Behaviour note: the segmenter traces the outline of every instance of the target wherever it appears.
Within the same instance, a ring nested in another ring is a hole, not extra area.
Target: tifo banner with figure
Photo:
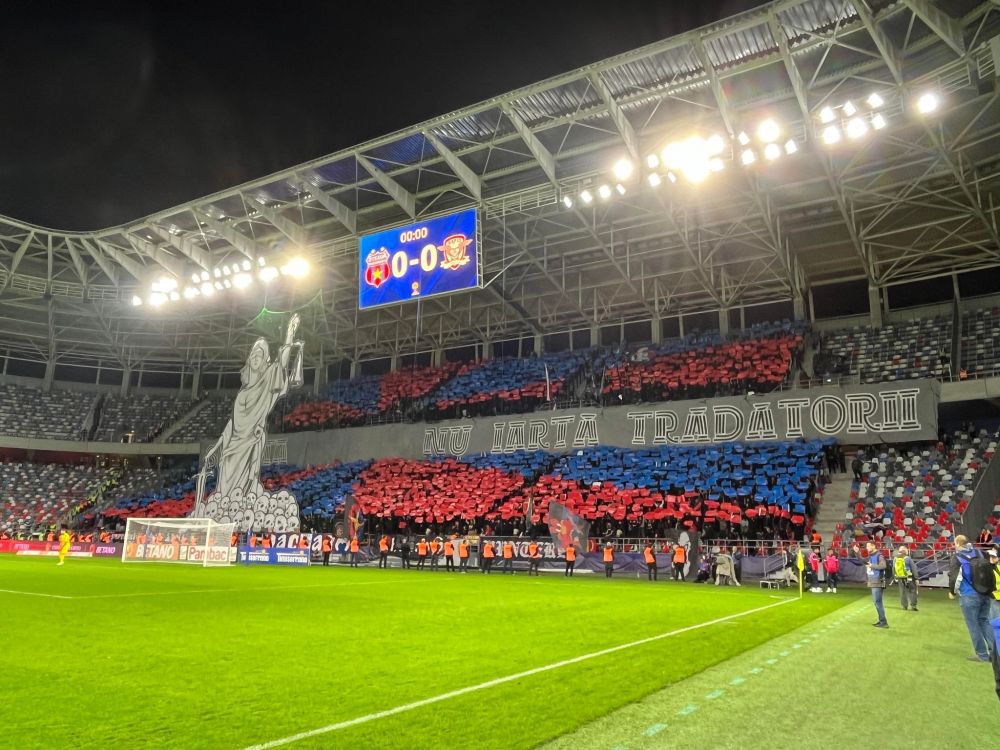
[[[590,525],[586,520],[571,511],[558,501],[551,501],[548,510],[548,524],[553,543],[558,550],[565,550],[570,543],[574,544],[578,552],[584,552],[587,548],[587,541],[589,537]]]
[[[517,450],[565,452],[598,445],[638,448],[653,448],[668,445],[691,445],[733,441],[766,441],[829,437],[850,444],[875,444],[937,439],[940,381],[928,379],[850,387],[831,386],[725,398],[664,402],[627,406],[544,411],[501,417],[443,421],[435,423],[401,424],[288,434],[288,460],[296,465],[324,464],[334,456],[344,461],[384,457],[414,458],[489,453],[511,453]]]

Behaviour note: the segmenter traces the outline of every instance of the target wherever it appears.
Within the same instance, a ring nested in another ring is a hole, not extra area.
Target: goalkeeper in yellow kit
[[[71,544],[71,535],[65,528],[60,531],[59,538],[59,560],[58,564],[59,566],[63,565],[66,556],[70,550]]]

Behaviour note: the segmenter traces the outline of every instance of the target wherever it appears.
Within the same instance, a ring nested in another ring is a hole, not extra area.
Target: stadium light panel
[[[622,158],[615,163],[613,171],[616,178],[621,181],[629,180],[634,170],[634,166],[631,160],[626,158]]]
[[[853,117],[846,125],[845,131],[848,138],[853,140],[863,137],[868,131],[868,123],[861,117]]]
[[[295,278],[302,278],[309,272],[309,264],[303,257],[295,257],[288,262],[288,274]]]
[[[564,195],[562,201],[566,208],[568,209],[572,208],[573,204],[572,198],[568,195]]]
[[[590,204],[593,200],[593,196],[589,190],[583,190],[580,194],[580,198],[584,204]]]
[[[241,273],[234,277],[233,284],[236,288],[241,290],[247,288],[252,282],[252,278],[249,274]]]
[[[667,176],[669,180],[672,184],[677,182],[677,178],[676,174],[672,171],[668,171]]]
[[[759,124],[757,131],[758,138],[763,142],[769,144],[775,142],[780,135],[780,129],[777,123],[772,119],[767,119]]]
[[[142,298],[137,295],[133,295],[131,301],[133,306],[139,307],[143,304]]]
[[[841,140],[841,133],[839,128],[834,125],[830,125],[823,130],[822,137],[823,142],[827,145],[833,145],[837,143]]]
[[[617,193],[620,195],[625,195],[626,191],[626,189],[623,184],[619,183],[618,183],[615,188]]]
[[[763,151],[764,158],[769,161],[773,161],[777,159],[781,156],[781,148],[775,143],[768,143],[765,147]]]
[[[749,136],[743,130],[738,134],[737,138],[740,144],[745,146],[749,144],[750,140]]]
[[[238,263],[234,263],[231,267],[232,273],[235,274],[239,273],[241,269],[240,270],[240,266]]]
[[[202,296],[210,296],[215,292],[215,288],[211,282],[207,282],[202,283],[200,288]]]
[[[870,108],[874,110],[883,106],[884,102],[883,98],[876,92],[872,92],[866,100],[866,101]]]
[[[703,160],[693,160],[683,168],[683,175],[691,182],[696,183],[702,182],[709,174],[709,167],[707,162]]]
[[[857,110],[855,106],[852,101],[849,100],[844,103],[842,109],[846,117],[852,117],[856,114]]]
[[[712,156],[716,156],[722,153],[725,148],[725,141],[719,134],[714,134],[707,140],[708,153]]]
[[[200,273],[196,272],[192,274],[192,282],[197,284],[199,282],[200,278]]]
[[[794,139],[789,139],[785,144],[785,154],[790,155],[794,154],[798,151],[798,147]]]
[[[752,164],[756,161],[756,155],[753,149],[745,149],[741,155],[741,162],[744,166],[748,166]]]
[[[655,154],[649,154],[646,158],[646,164],[649,169],[656,169],[659,165],[659,157]]]
[[[224,288],[222,282],[217,281],[214,284],[215,289],[220,291]]]
[[[183,292],[184,299],[191,299],[199,295],[199,290],[194,287],[186,287]]]
[[[821,110],[819,115],[821,123],[828,124],[835,119],[835,114],[833,110],[830,106],[824,106]]]
[[[224,266],[223,265],[222,270],[223,275],[227,276],[231,274],[231,270],[228,266]]]
[[[214,273],[215,278],[218,278],[222,276],[221,271],[219,268],[215,268],[213,273]]]
[[[172,301],[178,301],[180,298],[180,294],[176,291],[171,291],[169,294],[169,299]]]
[[[265,283],[269,283],[279,276],[279,270],[273,267],[266,267],[261,269],[258,275],[261,281]]]
[[[203,282],[207,281],[210,279],[210,275],[208,271],[202,271],[200,275],[200,280]]]
[[[266,259],[262,256],[258,258],[258,265],[262,267],[266,265]]]
[[[872,127],[876,130],[880,130],[884,128],[887,124],[886,120],[881,113],[876,113],[872,118]]]
[[[651,172],[647,178],[650,186],[655,188],[659,186],[662,181],[660,175],[655,172]]]
[[[252,266],[249,260],[244,260],[242,263],[242,269],[245,271],[250,271]]]
[[[937,95],[930,92],[926,92],[919,97],[917,101],[917,109],[922,114],[927,114],[931,113],[937,109],[939,103],[939,99]]]
[[[598,193],[601,199],[606,201],[611,195],[611,188],[607,185],[601,185],[598,189]]]
[[[223,283],[224,288],[228,289],[232,287],[232,284],[230,280],[226,279]]]
[[[167,301],[167,297],[164,293],[158,292],[154,292],[150,294],[148,300],[149,304],[155,307],[159,307]]]
[[[722,159],[717,157],[715,157],[709,160],[708,165],[709,170],[713,172],[721,172],[724,168],[724,163]]]

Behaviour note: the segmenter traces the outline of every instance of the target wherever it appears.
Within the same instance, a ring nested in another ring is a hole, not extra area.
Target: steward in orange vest
[[[657,567],[657,559],[653,547],[651,543],[647,543],[643,552],[644,558],[647,568],[648,580],[656,581],[658,576]]]
[[[421,538],[417,544],[418,566],[417,565],[418,570],[423,568],[425,564],[429,546],[425,538]]]
[[[514,546],[510,540],[503,542],[502,549],[502,553],[504,562],[503,573],[506,574],[510,572],[513,576],[514,572],[513,568]]]
[[[605,567],[605,574],[606,578],[611,578],[613,574],[614,564],[614,553],[612,544],[610,542],[605,545],[603,552],[603,560]]]
[[[387,561],[389,550],[389,537],[384,535],[379,539],[379,568],[388,568]]]
[[[349,548],[350,554],[350,567],[358,567],[358,560],[360,548],[359,539],[356,537],[350,540]]]
[[[565,550],[565,556],[566,566],[564,576],[573,577],[574,573],[575,564],[577,557],[577,552],[573,543],[571,542]]]
[[[672,561],[673,559],[673,580],[685,581],[685,565],[687,561],[687,550],[679,543],[674,546]]]
[[[322,539],[322,544],[321,548],[322,552],[323,566],[329,566],[329,561],[332,550],[332,542],[329,536],[324,535]]]
[[[533,571],[537,578],[539,574],[539,565],[541,557],[539,551],[539,546],[536,540],[532,539],[528,546],[529,564],[529,577]]]
[[[454,559],[455,546],[451,539],[444,542],[443,549],[446,572],[448,571],[455,572]]]
[[[441,543],[439,538],[434,538],[430,544],[431,566],[431,570],[435,570],[438,568],[440,561]]]
[[[490,574],[495,554],[493,547],[491,542],[481,539],[480,544],[482,563],[482,572],[486,574]]]
[[[465,538],[462,538],[459,543],[460,568],[461,572],[467,572],[470,549],[468,542]]]

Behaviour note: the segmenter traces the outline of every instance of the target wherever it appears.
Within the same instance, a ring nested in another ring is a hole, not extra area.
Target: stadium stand
[[[1000,307],[993,307],[967,311],[962,317],[961,350],[961,361],[962,367],[970,377],[982,377],[1000,374]]]
[[[0,385],[0,433],[10,436],[67,440],[82,439],[86,420],[96,396],[92,393],[63,390],[44,391],[36,388],[8,384]]]
[[[948,549],[955,532],[954,526],[969,505],[981,472],[996,453],[998,434],[980,430],[975,433],[955,432],[947,442],[910,448],[888,447],[866,460],[861,482],[854,481],[851,493],[852,506],[847,512],[845,524],[838,525],[833,544],[844,554],[852,542],[862,543],[874,539],[892,540],[895,544],[919,545],[928,556]]]
[[[847,373],[858,373],[863,384],[918,378],[945,377],[950,366],[951,330],[951,319],[936,317],[935,318],[886,324],[880,328],[862,326],[821,333],[819,353],[840,362],[836,372]]]
[[[183,421],[167,439],[167,443],[192,443],[204,438],[217,437],[221,432],[232,415],[234,397],[230,395],[214,395],[207,398],[207,403],[194,414]]]
[[[741,394],[751,390],[765,392],[773,390],[789,378],[793,366],[801,356],[803,344],[803,331],[786,322],[753,329],[726,340],[718,331],[689,336],[635,351],[607,370],[603,392],[626,403],[708,397]]]
[[[100,421],[97,434],[101,439],[119,440],[125,434],[132,433],[134,442],[149,442],[159,435],[163,430],[174,422],[192,406],[191,400],[138,393],[132,393],[125,396],[109,395],[105,397],[100,414]]]
[[[92,465],[71,465],[55,463],[3,462],[0,466],[0,528],[14,534],[23,534],[50,527],[75,505],[95,491],[101,485],[102,471]]]
[[[555,399],[567,384],[595,354],[595,349],[577,350],[524,358],[509,358],[464,364],[455,376],[432,395],[427,414],[429,418],[445,418],[467,416],[483,416],[530,411],[551,399]]]

